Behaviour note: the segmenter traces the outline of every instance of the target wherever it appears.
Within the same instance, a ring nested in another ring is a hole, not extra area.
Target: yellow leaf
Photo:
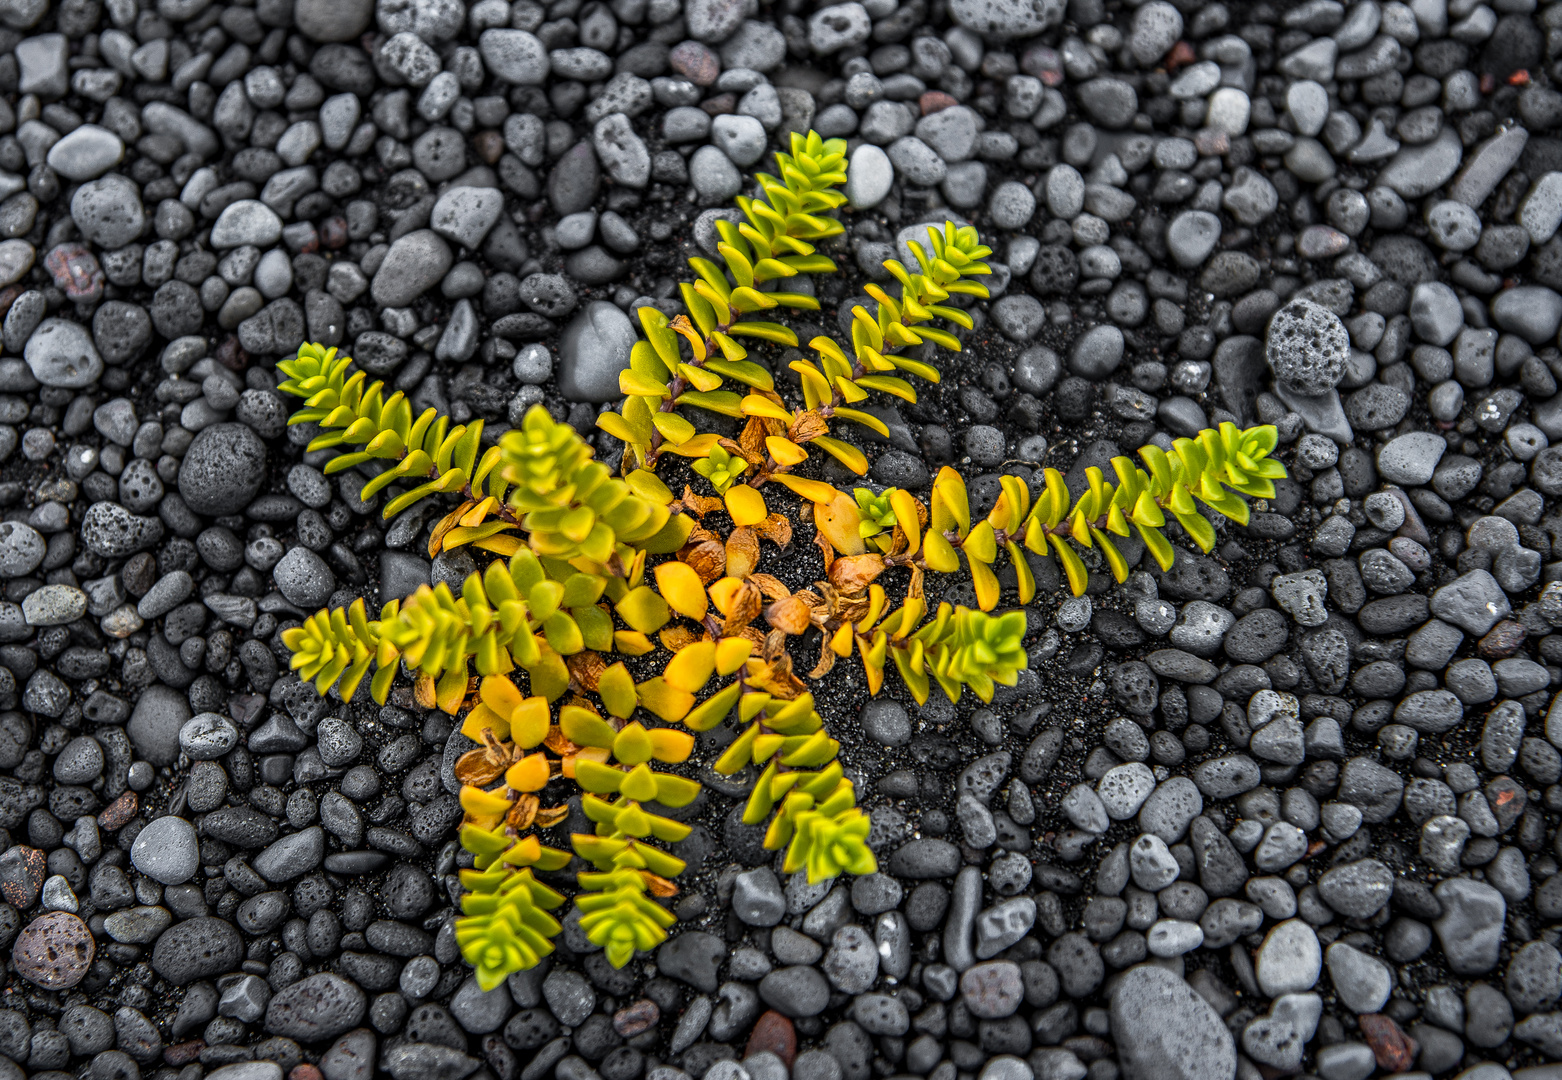
[[[524,792],[537,792],[547,785],[549,774],[549,768],[547,756],[542,753],[535,753],[526,756],[506,770],[505,779],[507,786],[514,790]]]
[[[719,436],[715,434],[704,434],[695,436],[686,441],[675,445],[664,445],[661,449],[679,456],[694,458],[701,458],[709,455],[711,450],[718,444]]]
[[[654,748],[653,755],[656,760],[674,764],[686,761],[692,752],[695,738],[687,733],[658,727],[647,732]]]
[[[827,503],[840,493],[832,485],[818,481],[795,476],[788,473],[777,473],[772,478],[801,497],[816,503]]]
[[[642,706],[667,722],[674,722],[682,719],[693,706],[694,698],[691,693],[674,687],[660,676],[637,684],[637,693]]]
[[[681,615],[696,620],[702,619],[706,613],[708,605],[704,586],[694,568],[683,562],[669,561],[658,565],[655,569],[658,590],[669,607]]]
[[[793,467],[807,460],[807,451],[803,448],[790,440],[780,436],[767,436],[765,440],[766,449],[772,458],[780,465],[786,467]]]
[[[715,661],[716,671],[722,675],[728,675],[738,670],[752,653],[754,644],[743,637],[728,637],[717,642]]]
[[[866,474],[868,467],[866,455],[857,447],[838,439],[826,436],[819,436],[811,441],[825,450],[858,476]]]
[[[827,503],[817,505],[814,514],[816,527],[839,553],[849,556],[862,555],[867,549],[860,533],[861,513],[853,498],[843,493],[835,492],[834,497]]]
[[[740,484],[729,488],[725,496],[726,507],[736,526],[750,526],[762,523],[768,516],[768,509],[762,495],[752,487]]]
[[[714,641],[704,640],[681,648],[668,663],[662,677],[672,686],[692,694],[702,689],[715,670],[716,646]]]
[[[757,394],[749,394],[742,399],[740,407],[744,415],[768,417],[790,423],[792,419],[792,413],[783,406],[770,399]]]

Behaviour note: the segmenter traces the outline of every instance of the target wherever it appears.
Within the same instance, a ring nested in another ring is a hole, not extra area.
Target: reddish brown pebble
[[[105,831],[116,831],[122,827],[137,813],[138,801],[136,793],[132,791],[126,791],[98,815],[98,826]]]
[[[19,934],[13,949],[13,961],[22,977],[44,989],[59,990],[75,987],[86,975],[95,956],[95,943],[88,927],[78,916],[65,912],[51,912],[36,919]]]
[[[177,1067],[183,1066],[199,1059],[200,1054],[206,1045],[203,1040],[197,1039],[166,1047],[163,1052],[163,1058],[166,1064]]]
[[[737,96],[732,93],[723,93],[701,102],[700,108],[712,116],[730,114],[735,111],[737,104]]]
[[[338,215],[326,219],[322,222],[320,234],[322,246],[330,250],[337,250],[345,246],[349,239],[346,220]]]
[[[676,73],[701,87],[711,86],[720,74],[720,63],[715,53],[703,44],[688,39],[669,51],[668,66]]]
[[[1499,834],[1504,832],[1523,815],[1527,805],[1527,796],[1524,788],[1508,776],[1499,776],[1487,784],[1484,790],[1486,798],[1499,827]]]
[[[1511,621],[1502,621],[1495,626],[1479,641],[1479,651],[1483,657],[1498,659],[1511,656],[1519,650],[1525,640],[1527,632],[1521,624]]]
[[[312,223],[302,222],[298,226],[309,226],[302,242],[297,242],[293,239],[288,239],[288,245],[294,249],[297,253],[304,254],[317,252],[319,248],[319,236]]]
[[[46,875],[46,856],[38,849],[17,845],[0,854],[0,893],[8,903],[25,911],[36,902]]]
[[[474,138],[474,146],[481,158],[489,165],[497,163],[504,152],[505,147],[502,136],[498,131],[486,130],[477,134]]]
[[[1061,85],[1064,77],[1061,56],[1055,49],[1042,45],[1036,45],[1027,49],[1021,58],[1020,67],[1023,72],[1039,79],[1047,86],[1054,87]]]
[[[1223,156],[1230,151],[1230,137],[1228,133],[1222,130],[1210,128],[1200,129],[1195,136],[1195,145],[1199,155],[1208,157]]]
[[[1418,1049],[1417,1043],[1402,1031],[1392,1019],[1382,1014],[1364,1014],[1358,1017],[1358,1023],[1363,1035],[1372,1049],[1379,1067],[1391,1073],[1404,1072],[1410,1069]]]
[[[922,115],[929,115],[957,105],[958,101],[953,97],[945,92],[937,90],[929,90],[919,96],[919,105]]]
[[[91,303],[101,298],[104,285],[104,274],[96,258],[85,244],[59,244],[45,256],[44,264],[53,277],[55,285],[63,290],[73,300]]]
[[[234,371],[242,371],[248,366],[250,359],[249,354],[242,348],[236,336],[231,335],[219,344],[215,357],[223,365]]]
[[[0,319],[3,317],[21,294],[23,290],[20,286],[13,285],[0,292]]]
[[[1186,41],[1178,41],[1167,56],[1165,62],[1167,71],[1172,72],[1180,67],[1194,62],[1198,58],[1191,44]]]
[[[614,1013],[613,1022],[614,1030],[621,1036],[627,1038],[637,1035],[653,1027],[660,1019],[660,1010],[658,1005],[650,999],[640,999]]]
[[[771,1051],[790,1069],[797,1054],[797,1042],[795,1029],[791,1020],[778,1012],[771,1010],[763,1014],[755,1024],[745,1051],[745,1058],[761,1051]]]
[[[322,1074],[318,1067],[309,1063],[303,1063],[294,1067],[288,1074],[289,1080],[322,1080]]]

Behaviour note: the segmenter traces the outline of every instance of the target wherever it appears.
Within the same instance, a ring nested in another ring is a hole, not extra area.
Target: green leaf
[[[765,391],[770,391],[774,389],[773,377],[761,366],[750,361],[706,360],[704,367],[717,374]],[[744,323],[736,323],[733,330]]]
[[[742,320],[734,323],[727,332],[734,337],[752,337],[787,346],[797,346],[798,340],[795,333],[789,328],[770,322]]]
[[[701,392],[692,390],[683,392],[676,400],[676,404],[682,406],[694,406],[734,418],[743,417],[741,406],[742,396],[734,392],[726,391]]]

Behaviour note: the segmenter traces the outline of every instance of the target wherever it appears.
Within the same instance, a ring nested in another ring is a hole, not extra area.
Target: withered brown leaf
[[[647,871],[642,871],[642,875],[646,882],[651,895],[660,898],[669,898],[677,895],[679,890],[676,884],[668,879]]]
[[[771,626],[790,635],[800,635],[806,631],[812,623],[813,607],[805,598],[805,594],[795,594],[772,603],[765,611],[766,619]]]
[[[706,513],[721,509],[724,504],[720,498],[703,496],[696,493],[687,484],[680,500],[684,508],[698,517]]]
[[[771,600],[779,600],[791,595],[791,591],[781,582],[770,574],[760,573],[749,574],[749,580],[759,587],[763,594]]]
[[[522,793],[516,800],[507,816],[506,824],[517,831],[523,831],[531,828],[536,818],[539,807],[539,799],[535,793]]]
[[[784,550],[790,543],[793,531],[790,521],[783,515],[778,513],[770,513],[765,521],[754,527],[762,538],[769,540]]]
[[[436,681],[432,675],[426,672],[419,672],[414,684],[414,700],[419,707],[426,710],[434,708],[437,702]]]
[[[844,556],[834,561],[829,568],[828,573],[831,583],[844,593],[860,593],[884,571],[884,561],[881,555],[871,554]]]
[[[486,748],[478,748],[467,752],[460,757],[455,766],[455,775],[461,783],[481,787],[485,787],[497,779],[503,772],[507,763],[495,760],[495,756]]]
[[[746,525],[734,529],[725,543],[725,567],[727,576],[743,579],[750,576],[760,559],[760,544],[754,529]]]
[[[606,671],[607,665],[599,654],[589,649],[565,658],[566,666],[575,682],[583,689],[589,692],[596,692],[602,674]]]
[[[475,500],[466,500],[439,521],[432,530],[428,546],[429,558],[437,557],[443,547],[443,541],[448,532],[457,525],[464,514],[475,506]]]
[[[569,813],[569,805],[561,805],[557,806],[539,809],[536,814],[535,825],[540,828],[548,828],[558,824],[566,819]]]
[[[828,423],[814,410],[808,410],[795,415],[793,421],[788,430],[788,437],[794,442],[802,444],[829,433]]]
[[[731,607],[723,625],[723,635],[730,635],[740,628],[747,625],[760,615],[764,597],[758,587],[750,582],[745,581],[734,597]]]

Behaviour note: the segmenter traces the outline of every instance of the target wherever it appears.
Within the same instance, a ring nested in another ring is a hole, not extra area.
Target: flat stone
[[[618,374],[628,368],[631,351],[637,339],[635,329],[626,314],[614,304],[604,301],[593,301],[587,305],[566,328],[560,338],[558,379],[560,391],[567,400],[594,402],[617,401],[620,397]]]
[[[83,920],[70,912],[56,911],[41,916],[27,925],[18,936],[12,950],[12,959],[19,974],[30,982],[47,990],[64,990],[76,986],[85,978],[95,957],[96,946],[91,932]]]
[[[372,280],[371,295],[376,303],[389,307],[405,307],[439,282],[449,270],[454,260],[448,244],[441,236],[429,229],[419,229],[398,238],[391,246]]]
[[[1507,905],[1501,893],[1489,884],[1462,877],[1454,877],[1440,883],[1433,891],[1444,913],[1433,923],[1451,970],[1458,975],[1478,975],[1492,970],[1499,963]]]
[[[1424,486],[1430,482],[1438,464],[1447,449],[1446,440],[1433,432],[1417,431],[1398,436],[1387,443],[1378,451],[1377,464],[1379,473],[1387,481],[1408,486]]]
[[[1420,199],[1438,189],[1452,177],[1462,161],[1463,149],[1458,134],[1450,127],[1446,127],[1435,140],[1425,144],[1403,148],[1378,172],[1377,183],[1387,186],[1406,199]]]
[[[451,188],[439,197],[430,216],[430,228],[437,233],[469,249],[476,250],[503,211],[504,201],[502,192],[493,188],[458,186]]]
[[[1129,968],[1117,981],[1110,998],[1111,1030],[1124,1080],[1233,1080],[1237,1069],[1235,1040],[1215,1009],[1179,976],[1161,967],[1145,964]]]
[[[245,246],[268,247],[278,241],[282,234],[282,221],[274,210],[259,200],[247,199],[231,203],[221,212],[211,230],[209,243],[219,250]]]
[[[119,136],[103,127],[93,124],[83,124],[60,139],[50,150],[47,156],[48,165],[63,176],[79,182],[96,179],[117,166],[124,159],[125,145]]]
[[[1307,923],[1299,919],[1291,919],[1277,925],[1268,933],[1255,958],[1255,972],[1259,987],[1269,997],[1312,990],[1322,970],[1322,951],[1316,934]]]
[[[44,319],[28,338],[24,351],[24,357],[35,378],[43,385],[71,389],[85,388],[96,382],[103,372],[104,366],[88,328],[61,318]]]
[[[949,8],[950,18],[960,26],[994,40],[1032,37],[1062,21],[1065,6],[1061,0],[953,0]]]

